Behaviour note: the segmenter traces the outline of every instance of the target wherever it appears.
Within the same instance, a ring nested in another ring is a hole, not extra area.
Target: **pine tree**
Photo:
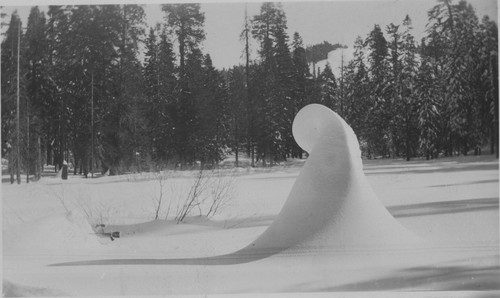
[[[386,114],[389,119],[388,128],[390,147],[393,156],[400,156],[402,144],[404,136],[404,125],[406,117],[406,109],[403,94],[402,71],[403,63],[401,60],[403,43],[402,38],[402,34],[399,30],[400,26],[392,23],[386,27],[386,31],[390,38],[388,45],[390,52],[388,58],[388,64],[391,70],[388,74],[385,84],[386,84],[385,88],[387,92],[387,99],[389,103],[385,105],[389,110]]]
[[[43,163],[42,158],[42,151],[45,152],[43,144],[50,142],[50,135],[46,132],[49,132],[51,127],[50,118],[50,107],[53,103],[52,99],[56,91],[56,87],[51,80],[49,75],[48,46],[48,42],[46,32],[47,26],[45,16],[37,7],[32,7],[28,19],[28,23],[26,33],[26,59],[28,67],[27,78],[27,92],[29,101],[27,105],[29,108],[28,119],[29,125],[26,130],[30,132],[28,143],[30,145],[27,149],[28,153],[30,170],[35,173],[37,178],[40,178]]]
[[[162,136],[160,127],[162,111],[164,112],[161,105],[160,85],[159,64],[159,49],[157,37],[154,29],[150,28],[149,34],[145,42],[145,57],[143,70],[144,84],[144,95],[146,96],[145,113],[147,121],[146,125],[149,131],[148,136],[149,137],[148,144],[150,148],[149,154],[151,155],[154,160],[158,161],[164,157],[164,155],[162,151],[163,147],[159,139]]]
[[[175,136],[174,122],[176,110],[176,99],[178,95],[178,91],[176,88],[178,80],[177,77],[178,71],[175,65],[175,55],[173,51],[173,45],[165,30],[162,30],[160,37],[158,57],[158,75],[157,79],[159,84],[160,104],[160,110],[162,113],[160,119],[160,123],[158,139],[159,145],[158,149],[164,161],[172,159],[175,154],[175,148],[172,141]]]
[[[145,16],[143,8],[138,5],[119,5],[119,22],[121,31],[120,35],[119,60],[117,95],[118,99],[122,102],[123,109],[120,121],[122,130],[121,134],[122,151],[121,158],[124,162],[126,169],[131,167],[137,171],[141,171],[143,161],[146,157],[146,141],[144,137],[146,131],[141,108],[144,104],[142,89],[143,84],[142,67],[138,59],[139,53],[139,43],[142,39],[144,34]]]
[[[371,156],[372,152],[370,151],[372,146],[368,146],[368,142],[370,138],[371,128],[372,123],[369,122],[369,112],[373,109],[374,103],[370,97],[370,83],[367,68],[365,64],[365,50],[364,41],[358,36],[354,44],[354,58],[345,65],[343,71],[343,87],[344,117],[347,123],[349,123],[358,137],[364,155]]]
[[[481,123],[480,110],[481,104],[478,100],[481,87],[477,79],[481,72],[480,68],[481,60],[477,54],[480,50],[480,43],[478,35],[479,22],[473,8],[464,1],[460,1],[456,6],[449,0],[443,0],[429,11],[429,23],[428,44],[435,44],[440,46],[439,57],[439,62],[442,67],[440,71],[440,78],[442,82],[444,100],[442,106],[444,110],[442,114],[449,124],[445,126],[444,135],[447,142],[447,152],[450,156],[455,150],[466,155],[470,149],[480,147],[483,137],[480,132]]]
[[[439,117],[436,124],[438,137],[435,145],[437,153],[442,150],[446,155],[453,155],[452,137],[453,137],[452,131],[456,124],[456,119],[454,111],[454,104],[446,90],[445,70],[447,62],[447,49],[449,45],[449,37],[441,32],[441,28],[431,21],[436,18],[443,18],[439,15],[442,7],[436,6],[428,12],[429,20],[427,35],[423,41],[424,46],[421,47],[421,55],[428,59],[432,76],[435,82],[436,87],[434,90],[436,96],[437,102],[436,106],[438,110],[437,113]],[[448,27],[449,22],[446,23]]]
[[[1,46],[1,70],[2,74],[1,78],[2,90],[1,98],[2,122],[2,157],[5,156],[9,161],[9,173],[12,184],[16,178],[17,183],[21,183],[21,168],[25,169],[26,147],[26,122],[27,110],[26,108],[28,103],[26,91],[26,81],[23,74],[26,72],[25,48],[24,44],[25,40],[22,30],[22,24],[16,10],[12,15],[6,34]]]
[[[319,76],[321,84],[321,103],[336,112],[340,114],[340,105],[338,105],[338,92],[337,81],[332,71],[331,67],[328,62],[325,67]]]
[[[416,52],[416,48],[414,40],[411,34],[411,19],[407,15],[402,24],[403,32],[398,31],[401,26],[397,26],[391,23],[387,28],[387,32],[391,37],[389,45],[391,52],[389,62],[392,70],[386,84],[387,95],[390,103],[387,107],[390,111],[391,115],[388,126],[389,138],[393,156],[399,156],[404,155],[408,160],[417,153],[412,148],[416,148],[417,140],[415,110],[414,88],[417,69]]]
[[[62,99],[66,112],[65,116],[67,129],[64,134],[68,139],[68,150],[71,150],[75,158],[75,172],[79,166],[83,174],[87,175],[89,168],[89,159],[91,155],[92,131],[87,127],[91,126],[92,87],[93,66],[98,48],[101,41],[94,37],[89,36],[93,30],[100,30],[93,26],[87,21],[97,17],[99,13],[99,8],[94,6],[79,6],[72,9],[72,13],[69,20],[72,26],[71,29],[72,36],[65,36],[70,43],[68,60],[62,62],[66,65],[68,71],[62,79],[62,85],[69,96]],[[65,160],[69,162],[68,158],[69,154],[66,153]]]
[[[185,71],[186,87],[182,92],[177,108],[176,138],[177,142],[177,153],[181,158],[181,163],[192,165],[200,158],[200,149],[202,145],[198,133],[202,124],[197,106],[200,102],[204,86],[204,79],[203,64],[204,58],[200,49],[193,49],[186,57]]]
[[[255,124],[258,131],[256,140],[257,150],[257,160],[261,158],[264,166],[266,165],[266,159],[271,163],[272,132],[275,128],[270,125],[272,109],[270,108],[272,100],[272,88],[276,84],[274,75],[275,63],[273,52],[273,46],[272,34],[275,27],[275,22],[277,11],[274,3],[263,3],[260,10],[260,14],[255,16],[252,20],[252,35],[260,44],[259,54],[261,58],[260,64],[255,73],[256,77],[252,82],[254,89],[256,112]]]
[[[307,62],[306,52],[304,47],[302,38],[298,32],[295,32],[293,37],[292,46],[292,57],[295,73],[295,92],[294,96],[296,97],[296,104],[301,107],[305,105],[305,93],[307,82],[311,75],[309,69]],[[298,112],[298,110],[295,111]]]
[[[292,115],[291,119],[293,119],[300,109],[308,104],[308,92],[312,84],[312,80],[307,61],[306,51],[304,47],[302,38],[298,32],[295,32],[293,36],[292,47],[292,58],[294,69],[293,85],[291,99],[293,102],[293,108],[291,111]],[[290,145],[291,149],[291,158],[302,157],[302,150],[295,141],[293,138]]]
[[[211,57],[207,53],[203,60],[203,86],[201,89],[201,93],[198,99],[196,112],[199,116],[200,125],[197,132],[197,138],[200,143],[197,150],[197,160],[199,160],[204,164],[209,164],[216,165],[224,158],[226,153],[225,149],[229,144],[229,124],[230,120],[228,110],[229,100],[225,83],[220,73],[213,67]]]
[[[480,61],[481,76],[480,79],[483,84],[479,87],[481,91],[481,114],[480,119],[483,119],[481,130],[485,133],[486,139],[490,134],[490,154],[496,154],[497,159],[499,157],[498,134],[498,116],[499,108],[498,104],[499,100],[498,81],[498,29],[496,23],[485,16],[481,22],[479,35],[481,40]]]
[[[248,94],[246,84],[246,69],[242,66],[236,66],[228,70],[227,80],[229,103],[229,115],[231,123],[230,135],[232,136],[232,142],[229,142],[233,152],[235,153],[235,166],[239,167],[239,157],[240,149],[244,141],[244,136],[249,133],[247,113]],[[245,141],[249,142],[250,138],[248,136]]]
[[[182,165],[194,161],[195,154],[190,149],[190,142],[192,142],[193,130],[196,125],[196,119],[194,113],[194,101],[193,88],[196,88],[196,82],[194,69],[200,67],[202,59],[198,46],[205,38],[203,27],[205,16],[200,10],[200,4],[187,3],[185,4],[166,4],[162,5],[162,9],[165,13],[168,28],[176,37],[179,48],[179,90],[176,109],[175,130],[175,141],[176,153]],[[189,55],[191,58],[190,65],[188,65]]]
[[[286,129],[289,125],[288,121],[290,109],[291,85],[293,78],[293,64],[287,43],[288,37],[286,33],[286,16],[280,4],[264,3],[261,7],[260,14],[255,16],[252,21],[252,36],[260,42],[259,54],[261,59],[260,65],[256,70],[263,80],[259,80],[259,84],[251,85],[259,89],[255,94],[257,109],[257,122],[260,135],[256,145],[265,167],[267,160],[270,165],[285,158],[287,150],[286,146],[287,140]]]
[[[246,100],[246,132],[247,154],[252,159],[250,164],[253,168],[255,165],[255,148],[256,130],[255,120],[257,116],[253,98],[251,82],[250,78],[251,74],[250,73],[251,69],[250,62],[250,45],[251,25],[249,20],[248,15],[247,7],[245,5],[245,15],[244,28],[240,36],[245,42],[245,78]]]
[[[145,134],[149,137],[149,152],[155,162],[161,165],[169,162],[175,155],[173,139],[175,130],[173,118],[175,118],[176,106],[174,90],[176,83],[174,59],[175,59],[171,44],[165,31],[159,32],[160,36],[158,40],[155,30],[151,27],[149,36],[146,42],[146,48],[144,72],[144,81],[145,79],[144,93],[148,99],[145,105],[146,125],[149,133]]]
[[[296,113],[295,110],[296,105],[293,99],[294,80],[295,76],[294,71],[294,65],[288,44],[288,36],[286,32],[286,19],[284,14],[278,13],[278,24],[275,36],[275,44],[274,48],[276,64],[276,82],[277,84],[275,88],[276,99],[273,103],[274,111],[272,117],[275,123],[279,137],[273,142],[275,142],[273,155],[276,160],[286,159],[291,153],[293,141],[292,130],[292,124]]]
[[[199,43],[205,39],[205,33],[203,29],[204,21],[205,20],[204,13],[200,12],[200,4],[192,3],[188,3],[184,4],[166,4],[162,5],[162,11],[165,12],[165,17],[168,25],[173,34],[177,37],[179,47],[180,67],[180,77],[182,81],[185,74],[185,62],[187,53],[188,53],[197,47]]]
[[[379,26],[375,25],[373,30],[369,34],[365,42],[365,44],[370,52],[368,56],[370,83],[370,93],[369,98],[373,106],[369,113],[368,123],[370,123],[367,133],[369,149],[370,153],[384,156],[388,156],[388,147],[390,142],[388,128],[391,115],[390,108],[390,102],[388,98],[386,86],[387,60],[388,51],[387,42]]]
[[[70,59],[69,48],[71,34],[68,34],[70,30],[69,19],[70,13],[70,8],[61,6],[49,6],[48,15],[48,26],[47,31],[48,39],[48,74],[57,91],[53,95],[49,104],[49,120],[50,126],[47,131],[48,139],[46,144],[47,160],[47,164],[56,165],[55,170],[62,167],[62,163],[64,158],[63,154],[67,147],[67,139],[64,132],[66,128],[65,124],[67,117],[65,114],[63,95],[65,91],[65,86],[64,81],[68,74],[66,70]]]
[[[90,128],[93,113],[97,123],[105,124],[103,130],[99,125],[97,130],[102,132],[95,140],[103,147],[101,158],[106,168],[111,167],[111,174],[114,174],[120,158],[118,137],[114,148],[109,141],[113,133],[118,133],[118,127],[109,119],[113,117],[119,118],[120,114],[115,114],[114,109],[119,103],[116,99],[115,89],[112,82],[115,74],[116,64],[112,65],[117,54],[119,27],[118,23],[119,11],[117,6],[76,6],[70,8],[67,21],[67,31],[58,33],[61,39],[57,40],[56,47],[61,52],[56,52],[55,66],[65,70],[58,72],[58,84],[66,95],[61,98],[61,121],[59,135],[64,146],[60,148],[59,154],[63,155],[63,159],[69,161],[69,150],[74,154],[76,166],[80,166],[83,174],[87,175],[92,150],[91,146],[93,133]],[[95,95],[92,103],[92,89]],[[102,47],[107,43],[112,47]],[[90,110],[93,104],[94,110]]]
[[[419,139],[419,145],[423,154],[428,161],[432,157],[437,156],[439,147],[435,146],[438,144],[438,123],[439,113],[437,97],[439,86],[434,78],[432,68],[428,57],[423,56],[423,60],[420,65],[419,70],[418,77],[416,81],[417,110],[418,120],[418,128],[420,132]],[[422,48],[425,48],[425,44],[422,44]]]
[[[417,127],[417,120],[415,117],[416,106],[415,91],[415,82],[417,75],[416,45],[413,37],[410,32],[411,30],[411,20],[408,15],[407,15],[403,22],[403,27],[401,59],[402,66],[401,73],[401,95],[404,111],[404,143],[406,160],[409,161],[411,157],[416,155],[416,152],[412,149],[417,147],[418,138]]]

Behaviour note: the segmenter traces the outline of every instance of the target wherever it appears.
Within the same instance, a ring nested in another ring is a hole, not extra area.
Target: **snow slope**
[[[349,61],[353,59],[354,55],[354,48],[350,47],[343,49],[339,48],[328,53],[328,58],[324,60],[319,61],[315,63],[316,69],[316,74],[319,67],[321,73],[325,69],[327,62],[331,68],[333,73],[337,79],[340,79],[341,75],[342,59],[345,67],[349,62]],[[310,72],[313,73],[312,64],[311,62],[310,67]]]
[[[186,223],[177,225],[168,220],[151,221],[153,215],[152,196],[159,182],[142,175],[88,179],[72,176],[65,182],[52,177],[27,185],[2,185],[3,228],[3,261],[4,295],[16,296],[57,295],[97,296],[116,295],[219,294],[252,293],[327,292],[329,297],[336,293],[345,298],[345,291],[427,291],[453,291],[451,297],[489,294],[500,289],[498,209],[498,161],[490,156],[454,158],[426,161],[377,160],[365,162],[363,175],[354,137],[342,120],[323,108],[313,107],[315,116],[302,118],[308,111],[300,112],[293,132],[300,145],[312,154],[303,166],[240,170],[236,176],[236,195],[231,204],[213,219],[191,217]],[[115,229],[123,231],[123,237],[112,241],[93,234],[84,211],[90,208]],[[179,188],[170,188],[166,197],[171,198],[192,179],[187,171],[173,174],[168,181]],[[323,112],[333,117],[325,130],[325,120],[315,114]],[[405,245],[413,241],[413,233],[426,240],[419,244]]]

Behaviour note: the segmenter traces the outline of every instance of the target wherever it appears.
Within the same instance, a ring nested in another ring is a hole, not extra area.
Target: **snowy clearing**
[[[293,165],[267,169],[168,172],[88,179],[73,177],[67,181],[48,177],[37,183],[3,186],[3,203],[4,295],[144,295],[378,291],[499,291],[498,161],[488,156],[403,163],[393,160],[366,162],[363,168],[358,141],[353,131],[340,116],[322,105],[308,105],[297,114],[293,124],[293,134],[299,145],[311,154],[302,166]]]

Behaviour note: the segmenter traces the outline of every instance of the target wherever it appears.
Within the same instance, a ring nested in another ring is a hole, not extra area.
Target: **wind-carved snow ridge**
[[[399,224],[386,209],[376,196],[364,175],[359,144],[351,127],[337,114],[324,106],[317,104],[312,104],[303,108],[294,119],[293,134],[296,141],[310,155],[295,183],[285,204],[277,218],[267,230],[251,245],[252,249],[263,250],[297,251],[308,250],[349,250],[402,247],[418,242],[418,238]]]
[[[160,265],[164,264],[203,265],[224,265],[246,263],[279,254],[295,255],[310,254],[334,254],[343,252],[364,251],[372,253],[377,251],[410,248],[421,240],[402,226],[392,216],[375,195],[364,174],[362,166],[361,153],[357,139],[351,127],[337,114],[324,106],[317,104],[312,104],[305,107],[296,115],[293,125],[293,135],[298,144],[309,153],[309,157],[300,172],[282,209],[276,219],[267,230],[252,243],[243,249],[227,255],[203,258],[179,259],[120,259],[74,262],[54,265]]]

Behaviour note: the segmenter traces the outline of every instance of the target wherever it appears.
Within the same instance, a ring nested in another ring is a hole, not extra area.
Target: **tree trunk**
[[[495,142],[496,136],[495,122],[494,120],[491,126],[490,133],[490,154],[495,154],[496,150],[495,151],[496,145],[496,140]]]
[[[78,168],[79,162],[78,164],[79,158],[78,160],[79,156],[76,154],[76,150],[73,151],[75,152],[73,158],[74,156],[74,166],[73,173],[76,177]]]
[[[251,147],[251,166],[254,167],[255,167],[255,149],[253,145]]]
[[[38,181],[41,177],[41,173],[43,169],[42,155],[41,150],[41,140],[40,136],[38,136],[37,141],[37,163],[36,178]]]
[[[411,136],[410,129],[410,119],[408,109],[409,109],[407,105],[406,110],[406,138],[405,142],[406,156],[406,161],[410,161],[411,150],[410,145],[411,147],[410,140]]]
[[[451,158],[453,155],[453,139],[451,135],[449,138],[448,150],[448,154]]]
[[[49,139],[47,136],[46,141],[46,163],[52,165],[53,165],[53,158],[52,160],[53,155],[51,143],[50,144]]]
[[[239,165],[239,143],[238,128],[237,119],[235,119],[235,167],[238,167]],[[236,116],[235,118],[237,118]]]
[[[247,155],[251,156],[251,166],[254,167],[254,153],[252,145],[253,141],[252,133],[253,129],[253,117],[250,110],[251,104],[250,88],[249,69],[250,60],[249,39],[249,35],[250,27],[249,29],[248,18],[247,7],[245,4],[245,74],[246,88],[247,104],[246,108],[247,116]]]

